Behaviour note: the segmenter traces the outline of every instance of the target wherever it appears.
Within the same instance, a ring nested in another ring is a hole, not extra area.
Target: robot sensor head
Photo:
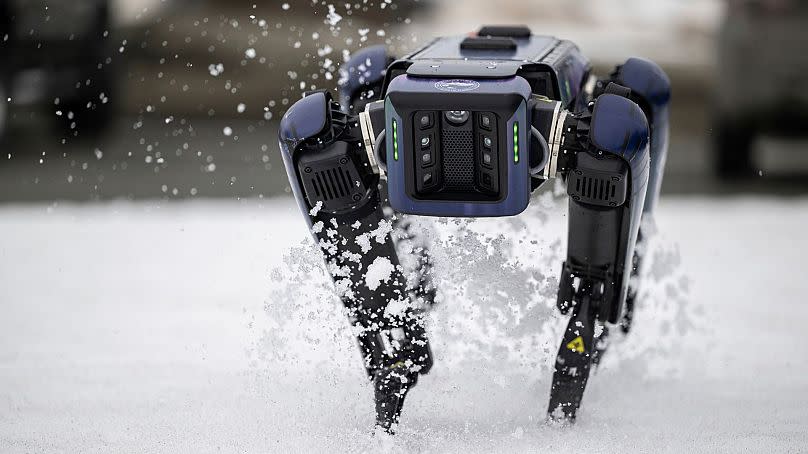
[[[439,79],[400,75],[391,81],[385,98],[386,162],[391,206],[399,212],[433,216],[501,216],[518,214],[527,207],[530,189],[528,161],[531,125],[528,118],[526,104],[531,92],[529,84],[519,76],[499,79],[465,79],[461,78]]]

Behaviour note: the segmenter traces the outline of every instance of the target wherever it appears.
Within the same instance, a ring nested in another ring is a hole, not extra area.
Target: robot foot
[[[408,392],[415,384],[417,380],[417,373],[412,373],[402,362],[390,367],[386,368],[375,373],[373,378],[376,413],[376,429],[391,434],[395,432],[402,410],[405,397]]]
[[[550,401],[548,408],[548,421],[573,423],[576,417],[576,413],[580,405],[589,376],[591,367],[597,354],[596,338],[594,334],[596,321],[596,317],[590,297],[586,296],[574,309],[559,349],[552,381]]]

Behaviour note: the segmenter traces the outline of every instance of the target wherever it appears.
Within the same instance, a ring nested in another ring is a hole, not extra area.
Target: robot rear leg
[[[614,82],[631,90],[629,98],[639,105],[648,119],[650,130],[650,141],[649,145],[650,165],[648,188],[645,199],[641,224],[633,259],[632,276],[626,300],[624,315],[620,323],[622,333],[629,333],[632,323],[640,281],[639,274],[645,260],[645,252],[653,235],[654,226],[653,213],[658,202],[668,149],[669,137],[669,106],[671,95],[671,85],[667,74],[654,62],[639,58],[631,58],[614,70],[608,79],[597,82],[594,95],[596,96],[605,89],[609,82]]]

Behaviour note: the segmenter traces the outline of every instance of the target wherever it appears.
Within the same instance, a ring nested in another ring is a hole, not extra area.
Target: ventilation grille
[[[620,206],[625,202],[627,189],[626,179],[624,175],[612,175],[599,172],[577,170],[570,173],[570,179],[568,183],[568,193],[574,200],[591,204],[605,206]]]
[[[576,186],[575,191],[587,198],[592,199],[606,201],[613,199],[615,195],[616,186],[612,185],[611,181],[602,179],[585,177],[576,180]]]
[[[344,141],[339,141],[323,149],[314,148],[310,149],[304,148],[298,151],[300,155],[298,162],[298,174],[310,207],[315,207],[318,203],[322,203],[322,211],[333,213],[349,209],[362,199],[367,193],[365,185],[359,170],[349,155],[349,143]]]
[[[442,130],[442,148],[444,180],[446,189],[458,191],[474,191],[474,154],[473,131]]]
[[[333,167],[313,173],[311,180],[311,184],[317,199],[325,202],[346,197],[350,197],[352,193],[351,176],[348,170],[340,167]]]

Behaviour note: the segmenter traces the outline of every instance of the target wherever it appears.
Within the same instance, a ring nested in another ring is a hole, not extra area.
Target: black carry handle
[[[493,38],[479,37],[467,37],[461,43],[461,50],[475,50],[498,51],[515,51],[517,48],[517,44],[513,39],[509,38],[491,37]]]
[[[515,26],[484,26],[478,31],[477,35],[481,37],[499,37],[522,38],[529,38],[531,35],[531,31],[527,26],[521,25]]]

